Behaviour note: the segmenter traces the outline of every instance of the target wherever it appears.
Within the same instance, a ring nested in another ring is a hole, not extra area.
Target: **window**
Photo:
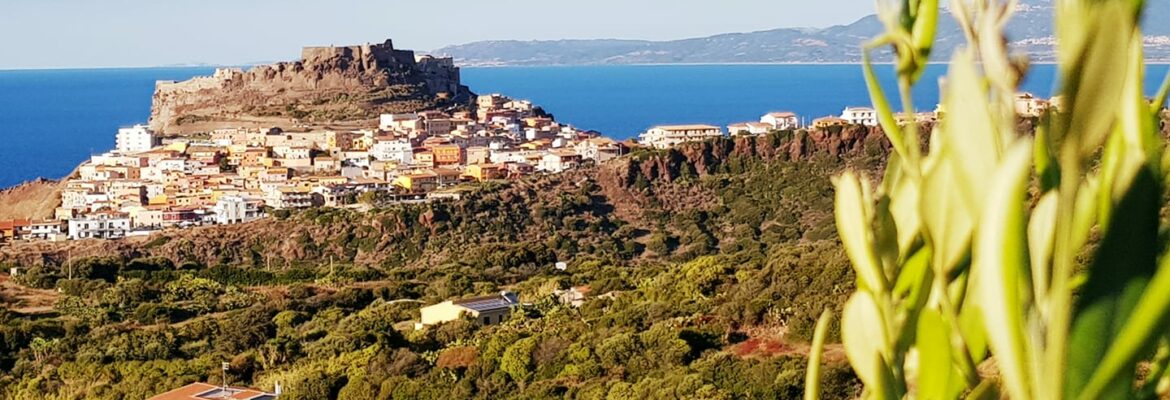
[[[497,317],[497,322],[498,322],[502,323],[504,316],[502,314]]]
[[[484,326],[485,325],[487,325],[491,323],[490,318],[490,316],[485,316],[483,319]]]

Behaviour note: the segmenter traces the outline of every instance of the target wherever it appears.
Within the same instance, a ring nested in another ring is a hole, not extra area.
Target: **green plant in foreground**
[[[899,127],[881,86],[877,82],[867,53],[880,46],[893,46],[904,111],[913,112],[910,94],[930,55],[938,14],[937,0],[878,1],[887,32],[866,47],[865,70],[871,98],[895,151],[879,184],[849,171],[835,179],[837,230],[856,272],[858,289],[844,306],[841,334],[849,361],[865,387],[864,398],[985,398],[1046,399],[1149,398],[1168,395],[1170,348],[1166,335],[1170,306],[1170,260],[1158,224],[1166,178],[1158,115],[1166,96],[1166,84],[1152,104],[1144,98],[1142,36],[1138,23],[1144,3],[1140,0],[1055,0],[1062,108],[1042,118],[1033,137],[1017,134],[1013,100],[1022,70],[1009,56],[1002,30],[1017,2],[994,0],[953,0],[950,7],[969,43],[952,57],[943,94],[941,123],[933,129],[928,151],[922,151],[915,124]],[[816,398],[819,357],[811,357],[806,398]]]

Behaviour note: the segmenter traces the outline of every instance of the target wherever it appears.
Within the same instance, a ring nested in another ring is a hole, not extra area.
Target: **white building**
[[[379,128],[384,131],[391,131],[408,132],[414,130],[420,118],[418,114],[414,113],[410,113],[408,114],[381,114],[379,120]]]
[[[215,222],[218,224],[230,224],[247,222],[260,217],[262,213],[259,206],[259,202],[250,200],[240,196],[222,196],[216,203],[213,209],[215,216]]]
[[[148,151],[158,144],[158,139],[153,132],[143,125],[136,125],[132,127],[119,129],[116,138],[116,150],[122,153],[135,153]]]
[[[764,135],[776,128],[769,124],[761,122],[745,122],[729,125],[727,127],[729,135],[733,136],[740,135]]]
[[[307,208],[315,206],[311,189],[306,187],[300,187],[278,186],[265,191],[265,200],[267,205],[275,209],[284,209]]]
[[[1042,115],[1051,108],[1051,103],[1047,100],[1036,97],[1031,93],[1024,92],[1022,93],[1017,93],[1014,98],[1014,107],[1017,114],[1022,117],[1038,117]]]
[[[559,173],[569,169],[576,168],[581,162],[582,156],[571,150],[555,150],[549,152],[542,157],[535,169],[552,173]]]
[[[769,125],[774,129],[779,130],[792,130],[800,128],[800,122],[798,116],[792,112],[771,112],[761,117],[760,122]]]
[[[50,240],[55,241],[63,238],[65,227],[63,221],[53,220],[41,220],[39,221],[31,221],[28,236],[29,238],[39,240]]]
[[[379,161],[389,161],[404,165],[412,163],[413,159],[413,148],[411,142],[406,139],[397,139],[393,140],[377,140],[368,152],[370,156]]]
[[[873,108],[865,107],[846,107],[841,116],[848,124],[871,126],[877,126],[878,122],[876,112]]]
[[[585,159],[591,159],[597,162],[603,162],[620,156],[623,150],[623,146],[609,138],[601,137],[584,140],[574,145],[574,150]]]
[[[121,214],[96,214],[78,218],[68,220],[68,235],[69,239],[73,240],[93,238],[104,239],[113,239],[125,237],[131,228],[131,220],[127,215]]]
[[[723,136],[722,130],[718,127],[710,125],[669,125],[665,126],[656,126],[639,135],[639,143],[643,145],[661,149],[669,148],[681,143],[693,141],[700,141],[715,137],[719,137]]]

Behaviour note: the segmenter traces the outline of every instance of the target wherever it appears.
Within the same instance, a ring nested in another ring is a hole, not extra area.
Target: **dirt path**
[[[19,313],[26,314],[40,314],[51,312],[60,294],[54,290],[36,289],[25,287],[11,281],[11,277],[7,274],[0,274],[0,306]]]

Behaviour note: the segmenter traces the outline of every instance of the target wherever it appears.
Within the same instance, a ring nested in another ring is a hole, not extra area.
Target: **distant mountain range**
[[[507,41],[484,41],[445,47],[431,51],[433,55],[454,57],[459,65],[470,66],[600,65],[714,63],[860,63],[862,43],[880,34],[885,29],[876,15],[870,15],[850,24],[820,29],[802,28],[787,28],[755,32],[723,34],[709,37],[664,41],[599,39],[595,40]],[[1013,48],[1029,53],[1035,62],[1055,61],[1055,40],[1053,36],[1053,6],[1050,0],[1026,0],[1021,2],[1016,14],[1007,29]],[[1170,1],[1148,1],[1145,27],[1147,58],[1153,62],[1170,62],[1170,24],[1159,23],[1170,20]],[[958,46],[965,43],[964,35],[948,12],[941,20],[936,43],[936,60],[944,60]],[[875,55],[877,60],[889,60],[887,53]]]

